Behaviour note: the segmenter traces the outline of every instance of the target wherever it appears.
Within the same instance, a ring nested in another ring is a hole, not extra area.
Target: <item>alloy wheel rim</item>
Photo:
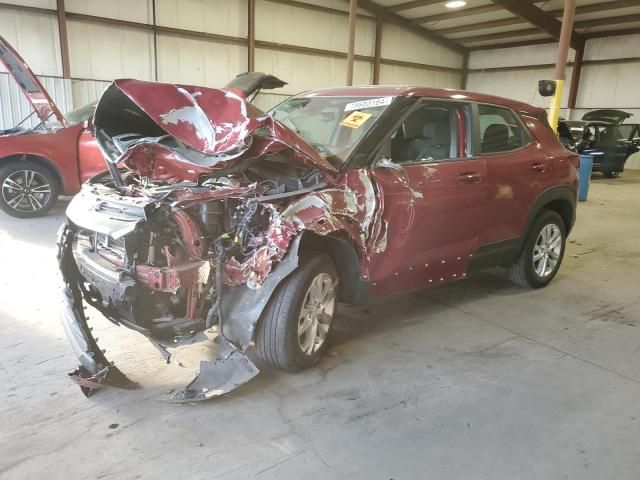
[[[542,278],[548,277],[555,269],[559,261],[562,248],[562,234],[560,228],[554,224],[548,224],[543,228],[539,234],[533,249],[533,263],[534,269],[537,275]]]
[[[311,356],[319,350],[326,340],[335,309],[335,287],[332,277],[326,273],[319,273],[312,281],[305,295],[298,323],[298,338],[300,349],[305,356]]]
[[[11,208],[17,211],[26,213],[41,210],[49,202],[51,195],[51,185],[44,176],[33,170],[19,170],[6,177],[2,185],[2,196],[5,203]]]

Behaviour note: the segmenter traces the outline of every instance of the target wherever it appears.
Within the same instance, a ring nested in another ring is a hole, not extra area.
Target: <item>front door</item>
[[[486,164],[484,159],[468,157],[470,141],[471,109],[467,104],[452,102],[424,101],[414,109],[383,145],[377,156],[377,160],[372,172],[382,200],[382,221],[386,229],[386,242],[371,255],[369,274],[377,296],[444,283],[465,276],[470,258],[478,246],[480,233],[486,221]]]

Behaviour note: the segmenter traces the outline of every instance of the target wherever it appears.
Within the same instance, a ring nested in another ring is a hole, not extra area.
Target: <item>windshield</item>
[[[293,97],[276,106],[269,113],[277,120],[292,130],[313,146],[317,151],[336,167],[340,167],[346,160],[359,142],[393,101],[394,97],[382,97],[378,98],[360,97]]]
[[[95,110],[97,104],[97,100],[96,100],[79,108],[66,113],[65,118],[69,125],[76,125],[81,123],[91,118]]]

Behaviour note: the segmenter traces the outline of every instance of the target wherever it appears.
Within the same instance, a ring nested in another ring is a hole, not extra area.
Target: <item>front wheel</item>
[[[5,213],[18,218],[31,218],[45,215],[54,205],[58,196],[57,182],[53,174],[46,168],[34,162],[26,160],[18,162],[9,163],[0,167],[0,207]]]
[[[323,254],[317,254],[301,259],[301,263],[296,271],[282,282],[261,316],[255,338],[256,352],[263,361],[279,369],[286,371],[298,371],[314,365],[322,355],[326,347],[337,305],[338,291],[338,277],[336,268],[331,258]]]
[[[545,209],[537,218],[526,239],[520,254],[511,267],[511,278],[514,283],[526,287],[538,288],[546,286],[554,277],[559,269],[563,258],[566,241],[566,228],[562,219],[558,213]]]
[[[619,177],[621,172],[617,171],[604,171],[603,174],[605,178],[617,178]]]

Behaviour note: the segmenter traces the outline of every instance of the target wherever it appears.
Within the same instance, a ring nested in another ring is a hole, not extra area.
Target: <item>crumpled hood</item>
[[[94,118],[94,122],[100,146],[111,161],[122,160],[122,142],[113,141],[133,134],[138,135],[135,145],[154,143],[167,134],[180,143],[187,164],[192,163],[198,167],[198,173],[205,173],[203,169],[217,170],[230,167],[235,159],[256,156],[286,147],[293,150],[307,162],[325,173],[332,173],[337,170],[302,138],[274,120],[233,91],[185,85],[179,85],[124,79],[115,81],[107,89],[99,101]],[[254,141],[254,137],[260,137],[260,141]]]

